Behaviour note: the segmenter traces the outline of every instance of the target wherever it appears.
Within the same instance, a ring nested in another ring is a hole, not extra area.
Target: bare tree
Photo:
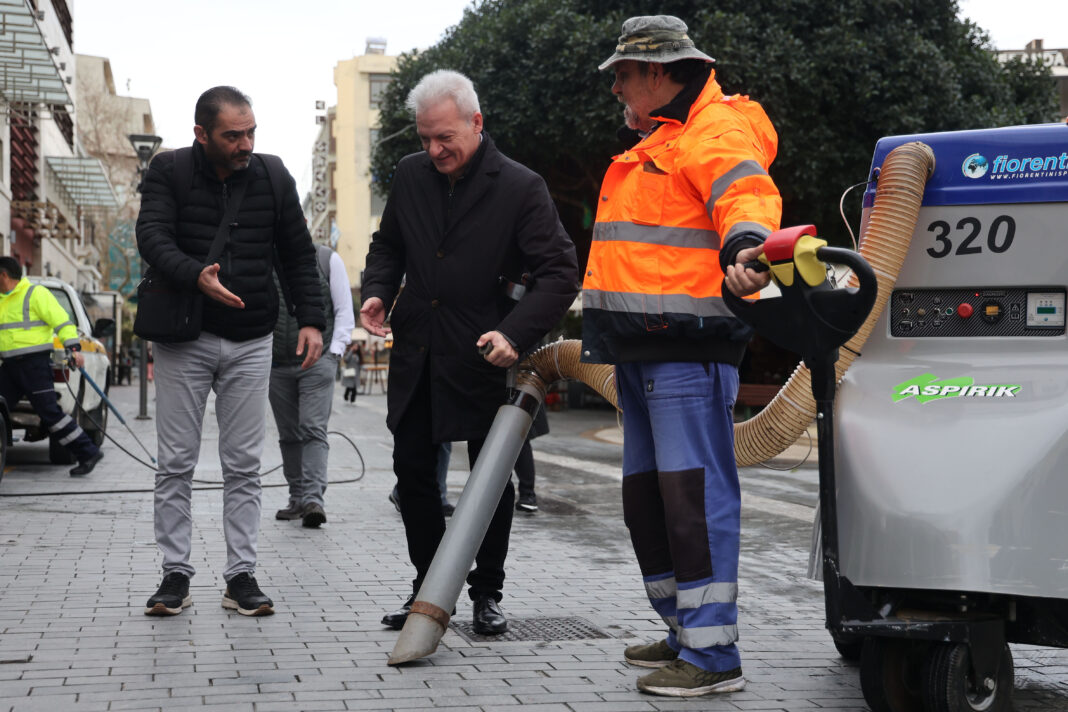
[[[103,83],[99,73],[78,71],[78,136],[85,151],[101,161],[106,175],[115,189],[119,202],[118,209],[97,209],[92,212],[97,236],[104,240],[101,270],[105,283],[113,286],[128,299],[133,294],[140,270],[133,230],[140,202],[136,188],[138,160],[127,138],[129,133],[150,133],[153,129],[147,101],[117,96],[110,78],[110,69],[105,69]]]

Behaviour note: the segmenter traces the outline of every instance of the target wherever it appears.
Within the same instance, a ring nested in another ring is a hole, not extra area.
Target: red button
[[[962,303],[958,306],[957,311],[958,315],[963,318],[969,318],[973,313],[973,308],[970,304],[966,303]]]

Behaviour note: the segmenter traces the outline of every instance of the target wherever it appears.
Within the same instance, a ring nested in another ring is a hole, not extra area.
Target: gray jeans
[[[223,526],[227,549],[226,581],[241,572],[254,573],[261,506],[260,463],[264,442],[267,393],[273,335],[237,343],[205,332],[196,341],[174,344],[154,343],[158,458],[154,503],[156,540],[163,557],[163,575],[177,571],[191,577],[196,571],[190,563],[192,527],[191,501],[193,472],[199,457],[203,419],[209,391],[215,391],[219,439],[219,454],[223,478]]]
[[[328,353],[305,371],[298,365],[274,365],[271,369],[269,399],[278,431],[284,474],[289,486],[289,506],[300,507],[313,503],[323,506],[325,490],[327,486],[327,466],[329,447],[327,440],[328,421],[331,413],[335,374],[337,370],[338,357]]]

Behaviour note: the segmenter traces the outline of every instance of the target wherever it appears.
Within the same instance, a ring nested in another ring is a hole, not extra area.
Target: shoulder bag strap
[[[248,185],[249,179],[235,183],[227,204],[226,210],[218,227],[205,264],[210,265],[214,263],[221,254],[224,244],[230,233],[231,229],[237,225],[235,219]]]
[[[174,160],[172,178],[172,186],[174,191],[177,213],[188,201],[188,197],[193,179],[192,147],[183,147],[174,150]]]

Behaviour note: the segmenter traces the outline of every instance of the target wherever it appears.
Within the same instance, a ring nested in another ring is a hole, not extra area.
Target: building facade
[[[73,20],[66,0],[0,0],[0,91],[0,107],[7,119],[0,135],[2,182],[0,186],[0,225],[9,226],[1,253],[17,257],[30,275],[50,275],[64,279],[83,292],[96,292],[103,286],[101,268],[107,254],[96,226],[100,210],[117,207],[116,195],[99,161],[87,154],[78,139],[75,88],[76,64],[72,50]]]
[[[332,107],[317,115],[320,129],[313,145],[311,171],[311,187],[302,205],[314,243],[323,244],[337,250],[340,236],[340,231],[337,225],[337,196],[334,184],[334,177],[336,166],[336,141],[333,134],[336,107]]]
[[[141,265],[134,237],[134,228],[140,201],[136,190],[139,162],[128,137],[132,134],[154,135],[156,130],[149,100],[117,95],[109,58],[76,54],[77,77],[76,94],[79,110],[78,135],[86,153],[98,160],[116,195],[116,207],[98,212],[96,226],[99,247],[105,256],[102,272],[103,288],[130,297],[140,279]]]
[[[328,112],[326,123],[329,139],[325,141],[325,159],[328,166],[329,184],[325,186],[324,200],[327,212],[332,215],[323,234],[331,237],[327,240],[316,240],[333,245],[347,266],[350,282],[357,291],[362,285],[361,278],[372,234],[378,227],[385,201],[374,189],[375,180],[370,170],[371,154],[376,143],[383,139],[378,136],[379,114],[378,103],[396,65],[397,57],[385,54],[385,41],[368,39],[366,54],[338,63],[334,72],[334,81],[337,88],[337,104]],[[312,193],[317,190],[313,177]]]

